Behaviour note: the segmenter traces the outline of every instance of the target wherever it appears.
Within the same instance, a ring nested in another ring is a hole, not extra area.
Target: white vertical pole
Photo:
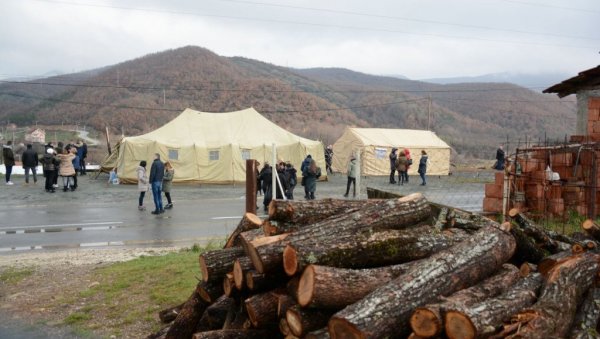
[[[360,195],[360,191],[361,185],[360,187],[361,177],[361,172],[362,174],[361,167],[361,163],[360,150],[361,149],[357,150],[356,158],[357,162],[357,170],[356,181],[355,186],[356,184],[357,197],[361,196]]]
[[[272,145],[272,165],[271,163],[272,171],[272,184],[271,189],[272,199],[275,200],[276,194],[276,188],[277,190],[276,181],[277,172],[276,169],[276,146],[274,142]]]

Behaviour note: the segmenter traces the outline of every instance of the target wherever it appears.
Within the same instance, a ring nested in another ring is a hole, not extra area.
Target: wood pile
[[[499,224],[489,219],[450,207],[431,204],[419,193],[400,198],[354,201],[330,199],[315,201],[271,201],[268,221],[247,212],[223,248],[201,254],[199,260],[202,279],[186,302],[160,313],[161,319],[170,325],[148,338],[484,338],[595,338],[600,313],[599,256],[596,252],[600,227],[593,222],[577,239],[545,231],[515,209],[511,222]]]

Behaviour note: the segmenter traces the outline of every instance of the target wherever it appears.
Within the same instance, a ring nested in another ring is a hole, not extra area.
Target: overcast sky
[[[110,65],[150,53],[190,45],[202,46],[224,56],[242,56],[294,68],[325,67],[342,67],[366,73],[404,75],[412,79],[477,75],[501,72],[530,73],[562,73],[572,75],[600,64],[600,0],[286,0],[169,0],[0,0],[0,78],[40,75],[53,71],[74,72]]]

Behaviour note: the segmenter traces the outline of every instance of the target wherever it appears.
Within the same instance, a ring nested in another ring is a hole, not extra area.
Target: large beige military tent
[[[121,182],[130,183],[137,182],[136,170],[141,160],[146,160],[148,173],[155,153],[160,153],[162,161],[171,161],[175,170],[174,182],[226,183],[245,182],[245,159],[255,159],[263,163],[272,161],[272,145],[276,144],[277,161],[289,161],[298,169],[304,158],[310,153],[320,167],[325,168],[324,151],[322,143],[297,136],[274,124],[252,108],[239,111],[226,113],[208,113],[187,109],[174,119],[160,128],[144,135],[123,138],[117,148],[116,162],[117,172]]]
[[[361,174],[367,176],[390,175],[389,155],[393,147],[403,150],[408,148],[414,163],[409,170],[409,174],[417,174],[418,165],[421,155],[421,150],[425,150],[429,157],[429,163],[426,174],[433,175],[448,175],[450,167],[450,146],[441,139],[433,132],[425,130],[395,129],[369,128],[347,128],[342,136],[337,140],[333,146],[334,155],[332,165],[334,171],[346,173],[350,156],[360,153],[361,161]]]

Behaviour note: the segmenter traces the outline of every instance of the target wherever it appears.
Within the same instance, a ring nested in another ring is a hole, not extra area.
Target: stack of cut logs
[[[511,211],[511,222],[499,223],[461,210],[429,203],[420,193],[399,198],[356,201],[330,199],[307,201],[271,201],[267,221],[247,212],[222,249],[202,253],[199,259],[202,278],[187,302],[159,313],[161,320],[170,325],[148,338],[443,338],[509,337],[514,338],[597,338],[596,329],[600,315],[600,285],[597,285],[600,259],[596,252],[600,227],[589,220],[585,226],[585,232],[569,237],[544,230],[516,210]]]

